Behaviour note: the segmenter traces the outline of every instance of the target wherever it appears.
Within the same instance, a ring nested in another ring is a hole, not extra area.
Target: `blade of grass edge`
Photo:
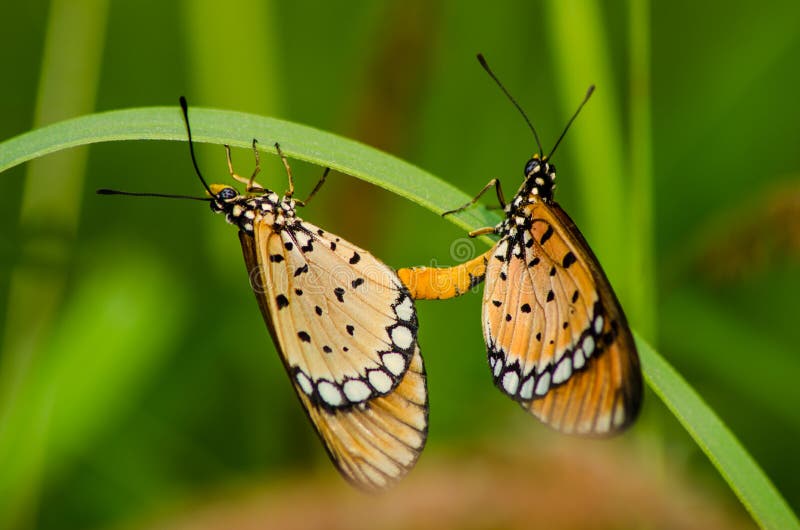
[[[786,502],[763,471],[724,423],[673,367],[637,334],[636,341],[647,383],[679,421],[718,470],[756,522],[764,529],[783,529],[800,528],[800,523]]]

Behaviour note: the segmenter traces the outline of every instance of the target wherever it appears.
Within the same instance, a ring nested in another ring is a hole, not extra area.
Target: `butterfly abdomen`
[[[487,252],[471,260],[456,266],[443,268],[427,267],[416,267],[397,270],[398,275],[407,288],[414,299],[448,299],[464,294],[484,280],[487,261],[491,251]]]

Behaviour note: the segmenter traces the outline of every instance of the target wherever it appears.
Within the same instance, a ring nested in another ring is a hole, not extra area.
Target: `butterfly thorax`
[[[240,195],[231,188],[225,188],[217,194],[217,200],[211,202],[211,209],[217,213],[224,214],[227,222],[236,226],[244,232],[252,235],[255,222],[265,222],[272,226],[273,230],[277,232],[282,230],[288,225],[293,224],[296,219],[296,202],[293,198],[285,196],[281,197],[269,189],[258,195]],[[236,195],[232,194],[226,190],[232,190]]]
[[[501,235],[508,235],[512,237],[530,228],[532,221],[530,217],[530,205],[542,202],[549,203],[553,198],[556,174],[554,166],[534,155],[526,164],[524,172],[525,180],[512,200],[505,208],[506,217],[496,228],[496,232]]]

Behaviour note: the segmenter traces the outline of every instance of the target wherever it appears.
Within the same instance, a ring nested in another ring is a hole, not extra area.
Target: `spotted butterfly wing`
[[[623,429],[634,420],[640,407],[642,388],[639,364],[634,343],[624,315],[603,271],[577,228],[557,203],[538,200],[524,206],[519,211],[522,222],[503,237],[495,247],[487,267],[483,304],[483,331],[489,354],[489,361],[496,385],[542,421],[563,432],[591,435],[611,434]]]
[[[413,301],[393,270],[365,251],[332,234],[290,215],[283,223],[275,223],[275,217],[261,210],[263,203],[253,205],[252,231],[239,231],[243,252],[260,307],[299,398],[338,469],[351,482],[364,489],[383,489],[404,476],[415,463],[425,443],[427,428],[427,398],[425,373],[416,338],[417,322]]]

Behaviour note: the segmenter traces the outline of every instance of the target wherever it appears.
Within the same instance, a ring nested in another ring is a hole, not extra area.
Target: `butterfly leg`
[[[496,233],[497,230],[496,227],[484,227],[468,232],[469,237],[475,237],[492,233]]]
[[[253,139],[252,147],[255,155],[256,165],[254,171],[248,180],[234,172],[232,161],[231,150],[229,145],[224,145],[226,153],[226,160],[230,176],[238,182],[246,184],[246,192],[262,192],[265,190],[254,179],[260,171],[260,158],[256,147],[257,143],[257,139]]]
[[[255,162],[255,166],[253,172],[250,177],[247,183],[247,191],[250,192],[256,191],[255,192],[264,193],[264,188],[255,182],[255,178],[260,171],[260,156],[257,147],[257,140],[253,137],[252,143],[252,147],[254,154]]]
[[[326,180],[326,178],[330,170],[329,166],[324,171],[322,176],[306,199],[302,201],[296,201],[299,206],[306,206],[322,186]]]
[[[474,205],[487,190],[494,186],[496,191],[497,197],[501,208],[505,208],[506,204],[499,179],[495,178],[488,182],[476,196],[469,202],[455,209],[441,213],[442,217],[460,212]]]
[[[274,145],[276,149],[278,155],[279,155],[287,173],[289,188],[285,194],[285,197],[290,198],[294,195],[294,187],[293,178],[287,157],[283,153],[278,142],[277,141]]]

